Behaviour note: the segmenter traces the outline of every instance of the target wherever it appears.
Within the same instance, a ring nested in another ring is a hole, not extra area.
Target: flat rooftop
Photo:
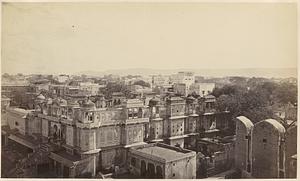
[[[136,147],[131,150],[132,151],[136,154],[140,155],[141,156],[149,156],[154,158],[155,159],[160,160],[166,162],[175,161],[173,160],[178,160],[196,155],[196,153],[190,150],[185,149],[172,146],[159,143],[155,143],[153,144],[148,144],[140,147]]]

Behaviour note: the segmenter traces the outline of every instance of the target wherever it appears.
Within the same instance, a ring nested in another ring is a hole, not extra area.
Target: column
[[[61,162],[60,171],[60,176],[64,176],[64,166]]]
[[[56,165],[57,165],[55,160],[52,161],[54,162],[53,166],[55,174],[57,174],[57,170]]]
[[[6,134],[5,136],[4,134],[4,146],[7,146],[8,142],[8,136],[10,136]]]
[[[93,169],[92,176],[95,176],[96,174],[96,154],[94,154],[93,157]]]

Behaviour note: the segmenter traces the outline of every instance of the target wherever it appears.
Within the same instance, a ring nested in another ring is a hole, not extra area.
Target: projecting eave
[[[188,118],[187,117],[189,116],[173,116],[168,118],[171,120],[176,119]]]

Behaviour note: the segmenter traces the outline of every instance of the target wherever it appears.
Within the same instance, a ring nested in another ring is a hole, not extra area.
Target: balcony
[[[145,123],[149,123],[149,118],[134,118],[130,119],[126,119],[124,123],[127,124],[132,124]]]

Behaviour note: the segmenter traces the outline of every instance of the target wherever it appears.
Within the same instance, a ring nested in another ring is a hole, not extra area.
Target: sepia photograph
[[[114,179],[297,179],[297,102],[298,98],[297,47],[298,38],[297,31],[297,1],[240,2],[214,1],[173,2],[169,1],[123,1],[110,1],[21,2],[5,1],[1,3],[1,178],[28,178],[51,179],[59,178]]]

